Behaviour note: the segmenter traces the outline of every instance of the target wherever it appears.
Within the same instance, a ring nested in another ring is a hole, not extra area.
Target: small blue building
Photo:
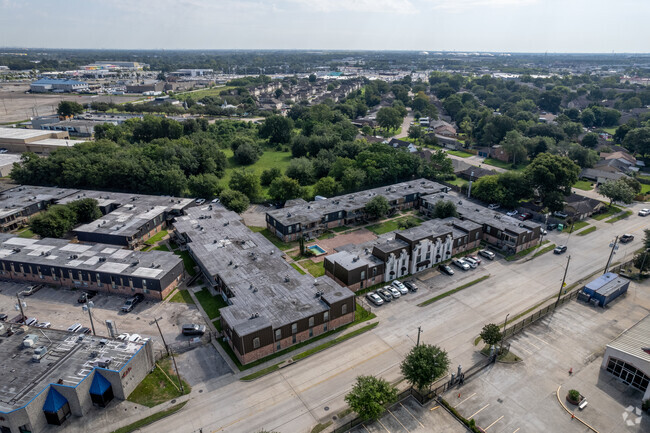
[[[597,302],[600,307],[605,307],[610,301],[627,292],[629,285],[629,280],[623,279],[617,274],[609,272],[586,284],[582,290],[583,294],[589,298],[584,300]]]
[[[30,90],[35,93],[56,92],[76,92],[89,90],[89,87],[87,83],[75,80],[43,78],[30,83]]]

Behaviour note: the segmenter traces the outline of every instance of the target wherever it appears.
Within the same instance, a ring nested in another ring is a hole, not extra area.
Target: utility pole
[[[24,313],[22,304],[18,294],[16,294],[16,296],[18,303],[19,308],[21,313],[23,323],[25,321],[26,317]]]
[[[619,235],[617,235],[613,243],[609,245],[612,248],[609,256],[604,272],[605,275],[607,273],[612,259],[615,252],[618,248],[617,244]]]
[[[174,355],[170,351],[168,346],[165,341],[164,337],[161,331],[160,327],[158,323],[158,319],[154,317],[154,322],[156,325],[167,353],[167,355],[171,357],[173,362],[176,373],[180,388],[182,394],[184,391],[184,389],[180,376],[175,359]]]
[[[175,359],[175,358],[172,353],[171,356],[174,366],[179,384],[181,392],[182,393],[184,393],[184,389],[179,373]]]
[[[567,263],[565,269],[565,270],[562,282],[558,295],[558,297],[555,304],[555,308],[557,308],[564,286],[566,277],[568,270],[569,265],[571,257],[570,254],[567,259]]]
[[[90,322],[92,330],[94,336],[96,336],[96,333],[92,316],[91,308],[95,306],[94,305],[92,302],[93,301],[87,301],[86,305],[83,308],[83,309],[88,311]]]
[[[468,188],[468,193],[467,195],[468,199],[469,199],[471,195],[472,179],[474,173],[472,170],[470,173],[470,176]]]
[[[420,335],[422,331],[421,330],[421,326],[418,327],[418,331],[416,347],[419,346],[420,339]]]
[[[164,346],[166,350],[168,356],[170,356],[170,352],[160,328],[158,322],[158,318],[157,320],[155,317],[154,322],[156,325],[162,340]]]

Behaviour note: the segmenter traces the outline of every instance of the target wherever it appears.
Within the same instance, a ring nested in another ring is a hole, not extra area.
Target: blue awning
[[[111,387],[111,383],[98,372],[95,372],[95,374],[89,391],[91,395],[92,394],[100,396],[104,394],[106,390],[107,390]]]
[[[55,413],[61,409],[67,402],[67,399],[60,394],[54,387],[50,387],[47,397],[43,406],[43,412]]]

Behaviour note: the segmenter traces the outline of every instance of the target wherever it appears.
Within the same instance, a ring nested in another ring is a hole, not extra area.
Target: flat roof
[[[19,154],[5,153],[4,154],[0,154],[0,166],[3,166],[10,165],[21,160],[21,155]]]
[[[340,286],[330,278],[325,276],[316,279],[310,275],[301,275],[282,257],[283,253],[261,234],[253,232],[244,225],[239,215],[226,209],[221,205],[207,205],[187,209],[185,216],[178,217],[174,223],[175,229],[186,236],[192,255],[212,277],[218,275],[234,296],[229,298],[230,306],[221,309],[221,315],[239,335],[246,335],[256,330],[269,326],[276,328],[328,310],[328,305],[317,296],[317,292],[322,292],[322,299],[329,304],[355,296],[350,290]]]
[[[31,206],[37,203],[46,202],[61,199],[78,191],[77,190],[52,187],[47,187],[24,185],[20,185],[4,191],[0,192],[0,219],[13,214],[22,212],[24,208]]]
[[[614,340],[610,343],[607,346],[650,363],[650,314],[626,330]],[[650,371],[643,371],[646,375],[650,373]]]
[[[358,210],[364,207],[366,203],[374,197],[379,195],[383,196],[389,201],[400,199],[412,194],[425,195],[447,190],[446,186],[424,179],[412,180],[414,181],[403,182],[388,186],[343,195],[321,200],[298,204],[280,209],[270,211],[266,213],[285,226],[299,223],[304,224],[312,222],[318,222],[325,215],[341,211],[349,212]]]
[[[51,138],[44,139],[33,141],[26,145],[38,145],[53,146],[68,147],[72,147],[77,144],[88,142],[88,140],[61,139]]]
[[[21,238],[11,234],[0,233],[0,259],[45,266],[55,266],[95,272],[102,272],[119,275],[132,276],[148,279],[160,279],[180,263],[181,259],[173,253],[155,250],[144,252],[118,248],[112,245],[102,244],[91,245],[75,243],[62,239],[47,238],[41,239]]]
[[[0,359],[0,375],[3,379],[0,383],[0,411],[8,412],[22,407],[51,384],[56,384],[60,379],[65,385],[75,386],[91,373],[98,359],[107,357],[113,359],[108,369],[118,371],[143,347],[144,343],[129,343],[104,337],[97,337],[57,330],[13,325],[17,332],[10,336],[4,335],[0,337],[1,346],[4,354]],[[47,346],[47,352],[40,362],[31,362],[35,347]],[[25,337],[31,334],[39,336],[33,348],[25,348],[22,344]]]
[[[618,274],[610,272],[602,275],[601,276],[585,285],[585,289],[590,290],[600,295],[607,296],[611,293],[616,291],[621,287],[629,283],[629,281],[620,277]]]
[[[42,139],[50,138],[53,131],[39,130],[30,129],[12,128],[4,128],[0,127],[0,139],[22,140],[35,138],[42,137]]]

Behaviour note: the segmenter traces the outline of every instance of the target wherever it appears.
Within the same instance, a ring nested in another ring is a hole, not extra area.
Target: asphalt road
[[[480,269],[456,274],[455,278],[434,274],[417,294],[411,294],[393,303],[374,309],[380,319],[380,325],[373,330],[296,364],[250,383],[234,382],[191,400],[185,408],[177,414],[164,420],[167,431],[199,431],[249,432],[263,429],[284,432],[308,432],[316,423],[326,421],[346,407],[344,397],[359,374],[379,375],[392,382],[400,379],[399,364],[414,344],[418,326],[422,327],[422,341],[439,345],[449,353],[453,371],[457,364],[469,366],[479,359],[473,342],[484,324],[492,322],[501,323],[507,314],[515,315],[558,292],[568,255],[572,257],[567,279],[568,284],[586,277],[605,266],[609,253],[608,245],[618,233],[634,233],[637,239],[618,250],[614,261],[623,261],[641,246],[643,229],[650,226],[650,220],[635,215],[611,225],[602,221],[588,220],[597,230],[585,236],[551,233],[548,237],[553,243],[569,245],[567,254],[558,256],[549,252],[529,262],[508,262],[501,260],[482,264]],[[492,275],[486,280],[424,308],[415,305],[440,291],[450,289],[486,273]],[[161,426],[154,424],[141,430],[156,433]],[[636,204],[632,210],[643,208],[644,204]]]

